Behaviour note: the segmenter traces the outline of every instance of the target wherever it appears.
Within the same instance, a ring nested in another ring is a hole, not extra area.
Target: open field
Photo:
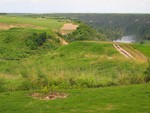
[[[11,17],[13,16],[3,16],[1,17],[0,18],[0,23],[4,23],[8,25],[15,24],[13,25],[18,24],[22,25],[21,24],[23,25],[26,24],[30,25],[28,24],[33,25],[34,25],[42,27],[49,29],[52,29],[50,30],[54,29],[58,29],[62,27],[64,23],[65,22],[57,22],[59,21],[55,19],[51,19],[41,18],[40,19],[36,18],[25,17],[19,16]]]
[[[1,27],[0,34],[0,113],[31,113],[36,111],[38,113],[65,113],[63,112],[74,113],[78,112],[85,113],[91,112],[96,113],[103,112],[101,113],[109,112],[118,113],[122,112],[137,113],[149,113],[150,99],[150,91],[149,77],[150,76],[145,74],[148,69],[148,65],[147,61],[150,57],[150,52],[149,50],[150,44],[147,43],[143,44],[127,44],[119,43],[120,46],[132,55],[136,59],[128,59],[118,52],[113,46],[114,42],[98,41],[75,41],[68,44],[59,33],[55,32],[60,30],[65,23],[66,22],[61,22],[56,19],[34,18],[17,16],[13,17],[9,16],[0,16],[0,23]],[[67,99],[46,100],[36,99],[31,97],[31,93],[41,92],[42,94],[46,94],[50,92],[61,92],[67,94]],[[76,35],[72,35],[81,38],[80,35],[83,31],[85,37],[90,35],[87,32],[88,30],[95,34],[90,36],[95,36],[97,32],[85,25],[78,30]],[[64,46],[60,43],[64,40]],[[140,84],[138,85],[132,85],[134,84]]]
[[[40,100],[32,98],[30,95],[34,91],[26,92],[10,92],[0,93],[0,112],[3,113],[34,113],[32,112],[41,113],[78,113],[76,112],[83,113],[134,113],[149,113],[150,111],[150,84],[145,84],[141,85],[123,86],[116,87],[98,88],[89,89],[63,90],[62,91],[67,93],[68,95],[69,93],[69,97],[65,99],[49,100]]]

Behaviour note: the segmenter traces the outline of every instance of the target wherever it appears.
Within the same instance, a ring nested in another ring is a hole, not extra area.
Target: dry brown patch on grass
[[[110,109],[110,111],[116,108],[115,107],[113,104],[107,104],[105,108],[105,109],[109,111]]]
[[[3,23],[0,23],[0,30],[7,30],[14,27],[14,26]]]
[[[30,24],[12,24],[0,23],[0,30],[8,30],[12,28],[18,27],[19,28],[29,28],[27,27],[31,28],[35,28],[36,30],[36,28],[40,29],[44,28],[42,27]]]
[[[36,99],[47,100],[52,100],[59,99],[63,99],[68,97],[68,94],[64,93],[58,93],[54,92],[49,94],[45,94],[36,92],[37,93],[32,93],[31,96]]]
[[[15,79],[19,79],[19,76],[12,75],[10,74],[0,73],[0,78],[7,79],[12,79],[10,80]]]

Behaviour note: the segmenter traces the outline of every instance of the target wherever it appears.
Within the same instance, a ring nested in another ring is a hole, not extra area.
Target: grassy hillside
[[[23,17],[17,16],[13,17],[7,16],[1,16],[0,19],[0,81],[0,113],[26,113],[26,112],[30,113],[34,111],[39,112],[46,113],[50,112],[54,113],[63,112],[70,112],[68,113],[77,112],[117,112],[149,112],[149,92],[150,86],[148,82],[150,81],[149,72],[150,66],[148,67],[147,61],[140,61],[132,59],[129,59],[120,54],[113,46],[113,42],[91,41],[78,41],[69,43],[69,44],[62,47],[59,38],[63,35],[56,33],[65,22],[55,19],[28,17]],[[86,25],[67,35],[68,36],[73,37],[73,41],[81,39],[87,39],[82,36],[88,37],[88,39],[93,36],[97,36],[97,31]],[[50,93],[62,92],[68,95],[66,99],[46,100],[30,97],[34,94],[39,94],[39,92],[44,96]],[[150,55],[148,50],[149,44],[120,44],[120,46],[130,49],[129,45],[135,49],[141,51],[148,59]],[[143,84],[141,85],[137,85],[129,86],[132,84]]]
[[[36,111],[36,113],[50,113],[48,112],[54,113],[58,113],[62,112],[69,113],[74,113],[78,112],[87,113],[98,113],[100,112],[105,113],[109,112],[110,113],[121,113],[125,112],[132,113],[139,113],[146,112],[146,113],[150,112],[149,105],[150,107],[150,84],[142,84],[144,85],[123,86],[119,87],[99,88],[88,89],[68,90],[62,91],[69,94],[69,97],[65,99],[49,100],[43,100],[35,99],[30,96],[31,93],[32,95],[32,91],[28,92],[10,92],[0,93],[0,112],[3,113],[32,113]]]
[[[135,44],[133,47],[140,51],[144,54],[149,58],[150,58],[150,54],[149,47],[150,49],[150,44]]]
[[[56,35],[54,31],[65,23],[54,19],[39,18],[21,17],[16,17],[2,16],[0,19],[0,23],[10,28],[9,23],[15,27],[0,31],[0,52],[1,50],[0,59],[0,65],[1,88],[0,86],[1,91],[14,90],[19,90],[40,89],[52,87],[55,89],[62,88],[98,87],[121,85],[140,83],[144,83],[145,77],[144,73],[146,69],[147,65],[146,63],[137,62],[127,59],[115,50],[111,43],[99,42],[74,42],[69,44],[65,46],[59,47],[59,41],[55,37]],[[80,32],[75,35],[73,36],[79,36]],[[34,24],[34,27],[32,26],[29,25]],[[27,26],[21,26],[25,24]],[[88,29],[92,29],[89,26]],[[45,31],[46,35],[43,34]],[[45,38],[44,40],[43,35]]]
[[[33,37],[33,34],[39,35],[43,33],[45,33],[47,34],[46,39],[46,43],[42,43],[44,44],[40,47],[38,48],[43,48],[42,46],[49,48],[52,48],[59,45],[59,40],[55,38],[56,36],[55,32],[52,32],[57,29],[58,29],[63,26],[64,22],[58,22],[58,21],[54,19],[50,19],[36,18],[38,19],[25,17],[15,16],[1,16],[0,19],[0,54],[1,52],[0,57],[2,59],[15,59],[24,58],[30,55],[35,53],[35,51],[31,51],[29,47],[29,39],[30,41],[30,45],[34,43],[38,40]],[[35,42],[32,40],[31,42],[31,37],[35,39]],[[40,40],[37,42],[39,42]]]
[[[12,82],[4,82],[2,85],[4,90],[10,90],[29,89],[42,89],[46,86],[47,87],[53,87],[54,89],[65,88],[72,88],[89,87],[87,88],[95,87],[99,87],[119,85],[135,84],[140,83],[144,83],[145,77],[144,73],[148,65],[144,62],[135,62],[134,60],[130,60],[126,58],[119,53],[114,48],[111,43],[106,43],[84,42],[74,42],[70,44],[59,48],[55,51],[51,51],[46,53],[30,56],[29,58],[18,61],[1,61],[1,77],[5,76],[6,79]],[[13,79],[9,79],[9,76],[13,76],[17,80],[13,83]],[[9,86],[14,84],[13,89]]]

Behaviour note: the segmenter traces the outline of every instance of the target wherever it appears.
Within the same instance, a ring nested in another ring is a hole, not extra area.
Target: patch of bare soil
[[[0,23],[0,30],[7,30],[13,27],[14,27],[14,26],[3,23]]]
[[[9,29],[17,27],[22,28],[30,27],[33,28],[44,28],[42,27],[30,24],[12,24],[0,23],[0,30],[9,30]]]
[[[71,23],[66,23],[68,24],[64,24],[64,26],[60,29],[63,30],[76,30],[78,26],[79,25],[75,25]]]
[[[65,25],[61,28],[60,28],[59,32],[63,35],[65,35],[72,32],[77,29],[78,25],[75,25],[71,23],[66,23],[68,24],[63,24]]]
[[[145,62],[147,62],[147,58],[144,54],[139,51],[135,49],[130,45],[126,46],[125,45],[121,47],[123,48],[127,51],[133,56],[134,56],[134,59],[138,61]]]
[[[117,44],[113,44],[113,45],[117,50],[118,51],[123,55],[128,58],[135,60],[139,62],[146,62],[147,60],[146,56],[139,51],[133,48],[132,46],[128,45],[121,45],[121,46]]]
[[[57,93],[55,92],[47,94],[39,93],[35,92],[37,93],[33,93],[30,95],[34,98],[44,100],[51,100],[60,99],[64,99],[68,97],[68,94],[64,93]]]
[[[121,47],[119,46],[121,45],[115,44],[112,45],[116,48],[116,50],[126,57],[131,59],[132,57],[133,59],[133,56]]]

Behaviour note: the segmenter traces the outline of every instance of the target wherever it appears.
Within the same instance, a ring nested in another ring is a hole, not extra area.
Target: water
[[[113,41],[113,42],[117,42],[130,43],[136,42],[137,40],[135,35],[132,35],[128,36],[124,36],[121,38]]]

